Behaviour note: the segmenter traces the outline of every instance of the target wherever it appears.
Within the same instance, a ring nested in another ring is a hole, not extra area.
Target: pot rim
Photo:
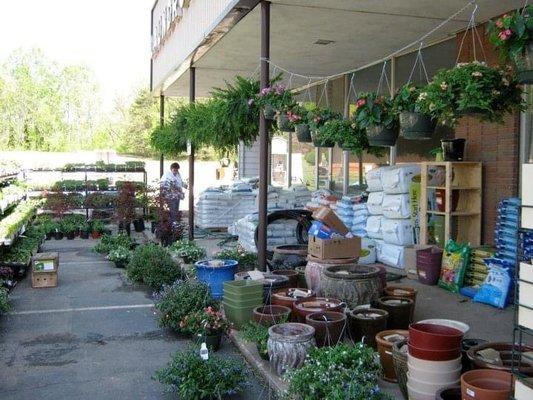
[[[380,342],[385,345],[391,345],[391,347],[394,343],[401,342],[402,342],[409,339],[409,332],[408,330],[400,329],[391,329],[389,330],[385,330],[377,333],[375,338],[378,343],[380,343]],[[390,342],[382,337],[389,335],[394,335],[392,334],[397,334],[402,336],[405,338],[394,342]]]
[[[306,315],[306,321],[307,323],[311,322],[315,324],[332,324],[346,321],[346,316],[343,312],[333,311],[319,311],[321,312],[316,312]],[[331,321],[325,321],[322,319],[313,319],[319,317],[323,316],[337,318]]]
[[[346,265],[351,264],[356,265],[358,259],[357,258],[335,259],[320,259],[315,257],[311,255],[308,255],[307,258],[308,261],[313,262],[318,264],[337,265]]]
[[[301,245],[295,244],[297,245],[284,245],[276,246],[273,250],[274,253],[279,254],[285,254],[296,255],[307,256],[308,254],[307,245]]]
[[[291,310],[290,308],[285,306],[279,305],[262,305],[253,309],[253,312],[257,314],[271,316],[281,316],[285,314],[290,314]],[[270,310],[270,312],[266,312],[265,308],[266,309]]]
[[[407,304],[411,305],[413,304],[413,300],[409,298],[400,296],[381,296],[377,300],[379,304],[383,304],[386,306],[396,307],[400,306],[396,304],[385,303],[386,300],[400,300],[402,304],[403,305]]]
[[[357,315],[365,313],[371,313],[380,314],[380,317],[388,318],[389,314],[387,310],[380,309],[374,308],[361,308],[357,309],[354,309],[349,311],[348,315],[352,318],[359,320],[369,321],[373,321],[381,318],[362,318]]]
[[[239,261],[227,259],[218,259],[214,258],[212,259],[200,260],[195,263],[195,267],[198,269],[219,270],[224,270],[231,269],[237,266]],[[223,261],[224,263],[223,265],[219,266],[213,266],[205,264],[216,260]]]
[[[342,307],[344,303],[340,300],[335,298],[317,297],[311,299],[307,298],[297,300],[294,304],[295,308],[302,311],[306,311],[317,310],[315,312],[319,312],[324,310],[324,307],[321,307],[321,305],[326,305],[323,303],[331,303],[335,305],[331,306],[326,306],[326,310],[334,308]],[[307,307],[302,303],[311,302],[319,302],[319,304],[315,307]]]
[[[361,265],[358,264],[354,265],[332,265],[325,268],[324,273],[328,278],[344,280],[358,280],[378,278],[380,270],[376,267],[368,265]],[[349,272],[346,274],[338,274],[337,271],[347,271]],[[354,270],[361,269],[361,272]]]
[[[418,321],[417,323],[432,324],[447,326],[454,328],[463,332],[464,336],[468,333],[470,329],[469,325],[463,322],[455,320],[449,319],[445,319],[436,318],[432,319],[427,319]]]
[[[412,331],[420,335],[424,335],[429,336],[432,340],[436,340],[441,337],[448,338],[462,338],[464,334],[458,329],[450,327],[444,325],[432,324],[427,324],[418,322],[410,324],[409,329],[410,333]],[[432,332],[426,329],[435,327],[439,327],[434,329],[442,330],[444,332]]]
[[[315,334],[315,329],[311,326],[306,324],[295,322],[288,322],[286,323],[278,324],[271,326],[268,330],[269,336],[269,340],[272,339],[288,342],[304,342],[309,340],[313,338]],[[295,334],[291,334],[281,331],[285,328],[289,329],[292,327],[301,331]]]
[[[274,275],[278,275],[291,277],[299,275],[298,274],[298,272],[294,270],[288,269],[280,269],[272,271],[273,276]]]
[[[283,288],[283,289],[276,290],[278,291],[272,293],[272,296],[278,297],[279,298],[291,300],[296,301],[302,299],[308,299],[316,297],[316,296],[315,292],[309,289],[293,288]],[[297,289],[302,290],[306,290],[310,291],[309,295],[305,297],[292,297],[287,295],[287,292],[292,289],[292,290]]]
[[[474,370],[468,371],[461,375],[461,383],[470,386],[476,390],[487,391],[500,394],[504,394],[512,390],[513,375],[509,372],[500,370],[490,369],[478,369]],[[497,380],[501,382],[505,381],[509,381],[509,389],[489,389],[478,386],[470,382],[473,379],[478,379],[480,378],[490,378],[492,381]]]
[[[494,370],[498,370],[504,372],[511,370],[511,366],[507,365],[500,365],[490,364],[477,358],[477,352],[486,348],[493,348],[498,351],[508,350],[509,351],[515,348],[516,350],[529,351],[527,352],[533,351],[533,346],[529,346],[524,344],[513,344],[509,342],[487,342],[481,344],[477,346],[471,347],[467,352],[467,356],[469,360],[475,363],[478,362],[482,363],[486,365],[490,365],[492,367],[485,367]],[[533,361],[527,364],[523,364],[520,368],[521,371],[533,371]],[[521,361],[524,363],[524,360]]]

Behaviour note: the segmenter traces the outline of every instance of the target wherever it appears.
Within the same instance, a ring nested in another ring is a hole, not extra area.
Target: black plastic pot
[[[461,388],[460,386],[456,386],[454,387],[442,388],[437,391],[436,396],[436,400],[460,400],[462,399]]]
[[[154,234],[157,228],[157,222],[155,221],[151,221],[151,233]]]
[[[290,126],[290,122],[288,117],[286,113],[281,113],[276,116],[277,124],[279,130],[285,132],[292,132],[293,130]]]
[[[66,238],[69,240],[71,240],[75,239],[76,233],[74,232],[67,232],[66,234]]]
[[[456,139],[441,139],[441,146],[443,151],[443,155],[444,161],[463,161],[464,157],[465,147],[466,143],[466,139],[458,138]]]
[[[276,114],[276,110],[271,106],[270,105],[266,105],[263,110],[264,115],[266,120],[272,120],[274,119]]]
[[[467,354],[468,350],[473,347],[483,344],[487,343],[487,340],[474,338],[472,339],[463,339],[461,343],[462,363],[462,373],[466,372],[472,369],[472,364]]]
[[[116,268],[120,268],[122,269],[126,268],[127,264],[128,263],[124,260],[119,260],[121,261],[115,261],[114,263],[116,267]]]
[[[81,230],[80,233],[80,238],[83,239],[89,239],[90,235],[90,232],[88,231]]]
[[[145,225],[143,217],[138,219],[135,219],[133,222],[135,232],[143,232],[145,229]]]
[[[54,233],[53,232],[49,232],[47,233],[46,234],[46,240],[51,240],[54,235]]]
[[[367,136],[370,146],[391,147],[395,145],[399,134],[399,130],[395,128],[391,129],[386,128],[382,126],[372,126],[367,128]]]
[[[312,139],[309,125],[307,124],[299,124],[295,126],[295,130],[297,138],[300,143],[312,143]]]
[[[533,84],[533,41],[530,41],[525,47],[523,54],[516,60],[517,74],[517,80],[522,84]]]
[[[424,114],[415,112],[403,112],[399,114],[400,130],[400,136],[406,139],[413,140],[426,140],[431,138],[435,130],[437,121]]]
[[[63,232],[55,232],[54,235],[54,239],[57,240],[62,240],[64,236]]]

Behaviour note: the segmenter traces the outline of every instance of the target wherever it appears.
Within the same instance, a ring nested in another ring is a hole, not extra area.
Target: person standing
[[[178,219],[180,200],[184,200],[185,196],[184,190],[188,186],[184,183],[179,172],[180,166],[176,161],[170,165],[170,171],[167,171],[161,178],[160,184],[161,190],[166,199],[169,208],[171,223],[177,223]]]

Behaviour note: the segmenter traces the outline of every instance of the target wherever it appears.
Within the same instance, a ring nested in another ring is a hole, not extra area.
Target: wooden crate
[[[57,252],[50,252],[48,253],[39,253],[32,257],[31,268],[32,287],[35,288],[57,287],[58,283],[59,256]],[[46,269],[42,271],[43,266]]]

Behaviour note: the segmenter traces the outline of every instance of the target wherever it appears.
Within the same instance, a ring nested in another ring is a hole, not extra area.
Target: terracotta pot
[[[286,276],[288,279],[288,283],[289,287],[296,287],[298,284],[298,272],[293,270],[285,269],[278,269],[280,270],[276,270],[272,271],[272,274],[277,275]]]
[[[389,315],[387,311],[379,309],[366,308],[363,308],[350,311],[348,315],[349,323],[349,331],[351,338],[354,342],[362,342],[376,349],[377,345],[375,340],[376,334],[386,329],[388,319]]]
[[[445,361],[454,360],[461,356],[460,347],[455,349],[443,350],[435,350],[423,349],[416,347],[409,343],[409,354],[418,359],[432,361]]]
[[[409,326],[409,330],[410,344],[415,347],[422,349],[435,350],[448,350],[460,348],[463,335],[461,331],[453,328],[439,325],[431,324],[416,323]]]
[[[461,376],[461,384],[462,400],[507,400],[511,395],[513,383],[513,376],[509,372],[486,369],[480,369],[478,370],[468,371]]]
[[[315,339],[318,347],[330,346],[334,346],[342,340],[347,324],[347,320],[346,315],[342,312],[327,311],[323,312],[319,312],[310,314],[306,316],[306,324],[312,326],[315,330]]]
[[[419,321],[416,323],[427,324],[432,324],[450,327],[458,330],[462,332],[464,337],[468,332],[469,332],[470,328],[466,323],[459,321],[448,319],[426,319],[424,320]]]
[[[459,386],[454,386],[452,387],[442,388],[438,390],[435,396],[435,400],[462,400],[461,393],[461,387]]]
[[[308,245],[298,245],[286,245],[276,246],[273,251],[272,261],[269,263],[273,270],[280,269],[293,269],[299,266],[306,266],[307,260],[308,250],[307,252]]]
[[[356,265],[356,259],[337,259],[321,260],[316,258],[312,256],[308,256],[308,260],[305,271],[305,276],[307,287],[315,292],[318,296],[322,295],[321,291],[321,282],[323,275],[323,271],[326,267],[334,265]]]
[[[257,323],[265,326],[269,327],[273,325],[283,323],[288,321],[290,316],[291,310],[290,308],[284,306],[274,305],[269,305],[265,306],[260,306],[253,309],[252,316],[252,320]]]
[[[467,351],[467,355],[475,368],[482,368],[505,371],[511,371],[513,362],[513,347],[511,343],[492,342],[488,342],[472,348]],[[520,359],[520,372],[528,376],[533,376],[533,363],[524,357],[520,357],[522,352],[533,352],[533,347],[525,345],[515,345],[514,354],[515,366],[517,366]],[[499,352],[503,365],[493,364],[485,361],[476,353],[487,348],[493,349]]]
[[[408,400],[407,381],[408,364],[407,361],[407,346],[408,340],[404,340],[393,343],[392,352],[393,364],[398,384],[405,400]]]
[[[380,360],[383,370],[383,379],[392,382],[396,382],[397,380],[396,373],[394,369],[392,354],[392,347],[395,342],[400,342],[409,337],[409,332],[405,330],[386,330],[378,333],[375,338],[377,343],[377,348],[380,356]]]
[[[278,305],[287,307],[291,309],[291,321],[296,323],[296,313],[294,310],[294,303],[298,300],[303,298],[308,299],[316,297],[315,293],[310,290],[304,289],[292,288],[287,289],[282,289],[272,294],[271,301],[272,305]],[[299,292],[303,291],[307,292],[307,296],[297,296],[294,294]]]
[[[407,329],[412,319],[414,304],[412,299],[400,297],[384,296],[375,301],[373,307],[386,310],[389,314],[387,325],[387,329]]]
[[[347,303],[348,307],[354,308],[360,305],[367,304],[378,298],[380,294],[381,282],[379,276],[379,269],[375,267],[366,265],[344,265],[340,266],[328,266],[323,271],[324,276],[322,277],[320,286],[321,292],[325,297],[331,297],[338,298]]]
[[[299,368],[303,364],[310,349],[315,346],[315,329],[308,325],[297,323],[286,323],[273,326],[269,328],[269,337],[267,345],[270,362],[272,368],[279,375],[283,375],[287,370]]]
[[[344,303],[337,299],[332,299],[321,297],[317,297],[312,299],[303,299],[297,300],[294,304],[294,310],[296,313],[297,318],[300,323],[305,323],[307,315],[318,312],[325,311],[337,311],[342,312],[345,307]]]

